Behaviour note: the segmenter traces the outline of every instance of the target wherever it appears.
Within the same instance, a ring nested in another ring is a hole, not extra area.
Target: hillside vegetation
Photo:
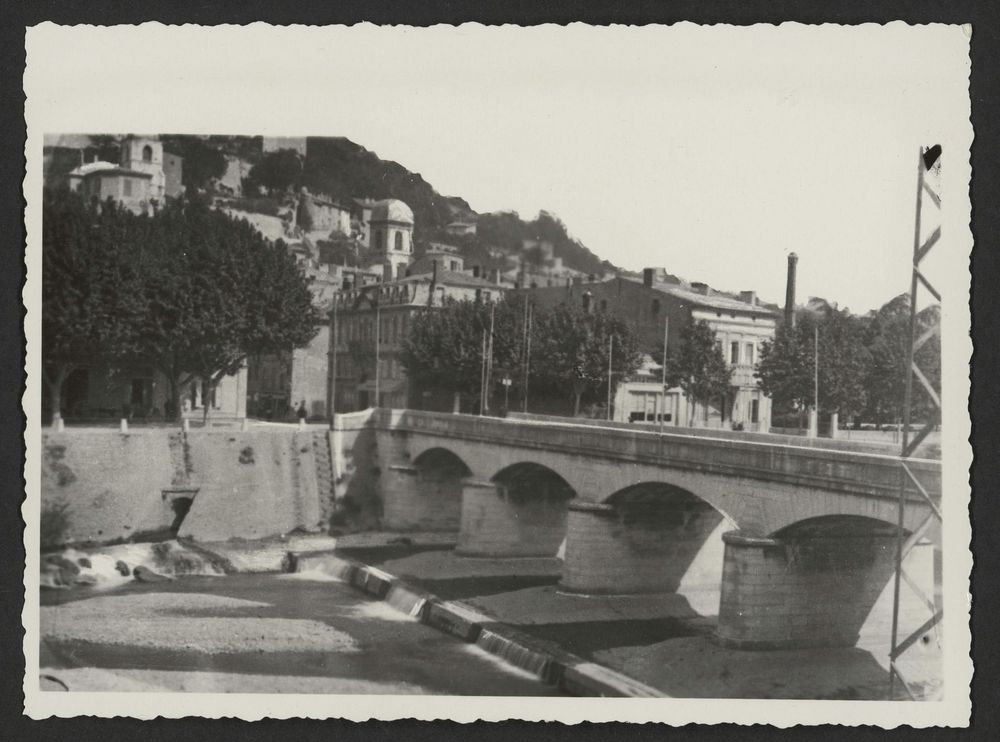
[[[261,138],[209,136],[163,136],[165,148],[184,157],[184,185],[201,187],[225,171],[225,156],[236,157],[252,165],[246,190],[281,191],[306,187],[314,194],[323,194],[346,204],[353,198],[396,198],[408,203],[415,215],[415,240],[418,252],[429,242],[442,242],[458,246],[466,259],[487,267],[502,267],[510,261],[491,255],[491,248],[498,248],[511,258],[520,254],[524,239],[548,240],[553,244],[555,256],[561,258],[565,266],[587,273],[601,274],[615,268],[569,235],[565,225],[553,214],[543,211],[534,219],[527,221],[514,212],[477,214],[462,197],[440,195],[419,173],[413,173],[400,163],[381,159],[374,153],[343,137],[308,137],[305,158],[292,150],[262,153]],[[456,221],[477,223],[477,234],[459,236],[446,233],[446,225]]]

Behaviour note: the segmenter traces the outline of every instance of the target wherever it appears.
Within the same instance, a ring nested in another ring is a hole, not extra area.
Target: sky
[[[783,303],[787,253],[798,253],[798,301],[817,295],[862,313],[909,289],[919,147],[941,142],[946,215],[926,211],[928,231],[942,218],[956,220],[932,255],[947,271],[968,264],[968,174],[968,41],[961,27],[864,26],[648,27],[500,27],[274,29],[258,24],[245,29],[97,29],[60,46],[46,88],[46,131],[107,131],[344,136],[423,175],[441,194],[463,196],[476,211],[513,210],[530,219],[542,208],[558,214],[572,234],[600,256],[633,271],[652,265],[723,290],[756,290],[763,300]],[[957,270],[954,285],[967,291],[968,275]]]

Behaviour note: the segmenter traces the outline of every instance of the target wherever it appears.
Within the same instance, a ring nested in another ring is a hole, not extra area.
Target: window
[[[607,301],[603,299],[600,302],[600,311],[605,312],[607,309]]]
[[[151,146],[147,145],[143,147],[142,154],[142,160],[145,162],[152,162],[153,155],[153,151]]]
[[[723,344],[722,340],[716,340],[716,343],[715,343],[717,351],[719,355],[723,355]]]
[[[397,231],[395,234],[394,244],[395,242],[395,250],[399,251],[403,251],[403,236],[401,232]]]
[[[126,177],[123,181],[123,195],[127,197],[132,197],[132,180]]]
[[[651,313],[654,317],[657,316],[660,310],[660,301],[657,299],[653,299],[651,306]]]
[[[751,365],[755,362],[754,355],[755,347],[753,343],[746,343],[745,348],[745,363]]]
[[[733,364],[739,364],[739,359],[740,351],[739,342],[733,341],[731,344],[731,354],[730,362]]]
[[[759,399],[752,399],[751,402],[750,418],[750,422],[755,424],[759,422]]]

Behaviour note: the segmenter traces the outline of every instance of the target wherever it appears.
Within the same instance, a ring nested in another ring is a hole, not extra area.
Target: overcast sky
[[[967,147],[961,126],[968,118],[966,41],[960,28],[915,28],[896,23],[888,28],[774,27],[537,28],[321,29],[306,32],[278,29],[98,31],[60,47],[52,72],[50,113],[61,131],[203,132],[284,135],[342,135],[421,174],[442,194],[463,196],[477,212],[511,209],[530,219],[542,208],[557,213],[572,233],[597,254],[631,270],[653,265],[724,290],[755,289],[764,300],[783,301],[787,253],[799,254],[799,301],[816,294],[862,313],[908,289],[919,146],[942,142],[945,182],[958,217],[967,221]],[[969,245],[944,241],[935,251],[966,264]],[[949,171],[964,176],[948,185]]]

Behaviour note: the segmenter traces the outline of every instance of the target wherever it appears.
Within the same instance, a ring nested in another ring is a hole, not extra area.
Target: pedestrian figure
[[[296,413],[300,425],[304,424],[308,415],[306,407],[305,400],[301,401]]]

